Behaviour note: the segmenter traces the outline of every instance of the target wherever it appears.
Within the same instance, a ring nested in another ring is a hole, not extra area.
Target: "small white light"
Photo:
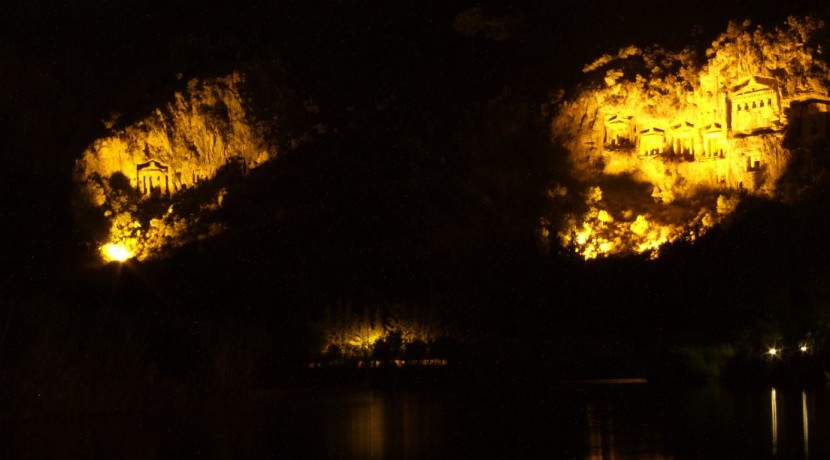
[[[800,345],[800,349],[802,352],[806,352],[808,349],[808,347],[806,345],[802,345],[801,347]]]
[[[773,356],[777,355],[778,351],[776,348],[770,348],[767,353],[772,356]]]

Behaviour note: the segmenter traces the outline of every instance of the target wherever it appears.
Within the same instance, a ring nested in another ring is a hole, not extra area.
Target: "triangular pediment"
[[[693,123],[687,121],[683,121],[681,122],[676,122],[676,123],[672,125],[672,130],[679,132],[688,132],[694,130],[695,126]]]
[[[648,129],[640,131],[641,135],[643,136],[664,135],[665,131],[666,130],[659,128],[653,127]]]
[[[743,80],[738,84],[734,86],[732,92],[736,95],[746,94],[766,90],[774,90],[777,86],[777,80],[768,77],[756,76],[752,76]]]
[[[137,165],[137,170],[139,171],[147,169],[156,170],[160,170],[166,172],[170,168],[157,160],[152,159],[148,161]]]
[[[605,123],[609,125],[620,124],[629,124],[633,117],[629,116],[624,116],[612,115],[606,119]]]

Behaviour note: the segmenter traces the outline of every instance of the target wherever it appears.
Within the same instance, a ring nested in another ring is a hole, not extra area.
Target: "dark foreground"
[[[761,388],[737,391],[715,386],[685,387],[659,386],[646,383],[572,383],[530,388],[519,385],[490,385],[483,380],[477,385],[421,385],[395,389],[373,389],[366,385],[326,386],[288,391],[266,391],[241,401],[230,399],[209,404],[179,404],[153,414],[102,415],[77,418],[45,418],[0,425],[0,455],[7,457],[106,457],[131,458],[199,456],[233,458],[561,458],[826,458],[830,453],[830,390],[824,387],[805,390]]]

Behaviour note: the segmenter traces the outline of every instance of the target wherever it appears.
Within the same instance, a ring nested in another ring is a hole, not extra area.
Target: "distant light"
[[[806,352],[808,349],[809,348],[805,345],[801,345],[800,348],[800,349],[802,352]]]
[[[767,353],[772,356],[774,356],[778,354],[779,350],[775,348],[770,348]]]
[[[124,262],[133,257],[135,254],[126,248],[124,244],[109,243],[101,247],[102,254],[107,261],[111,261]]]

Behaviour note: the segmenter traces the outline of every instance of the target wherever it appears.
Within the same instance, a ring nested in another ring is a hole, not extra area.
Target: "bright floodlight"
[[[809,348],[805,345],[801,345],[800,348],[800,349],[802,352],[806,352],[808,349]]]
[[[770,348],[767,353],[772,356],[774,356],[778,354],[779,350],[775,348]]]
[[[123,262],[129,259],[135,255],[130,251],[122,244],[108,243],[102,247],[102,253],[105,258],[109,261],[114,261]]]

